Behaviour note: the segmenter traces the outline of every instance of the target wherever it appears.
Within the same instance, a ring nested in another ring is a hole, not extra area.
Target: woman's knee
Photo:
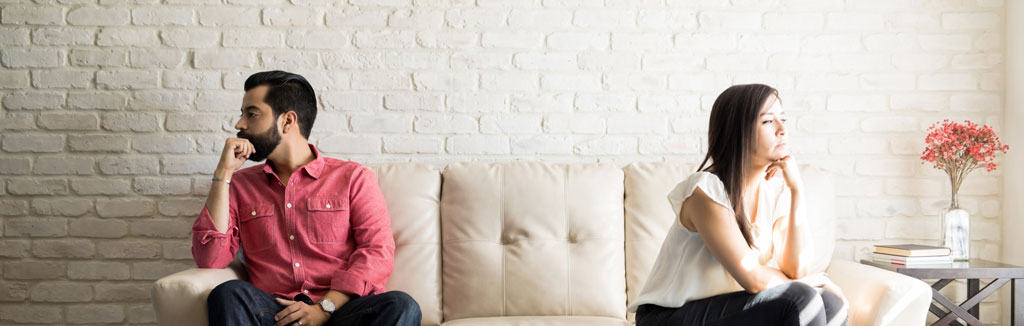
[[[830,325],[834,324],[839,325],[843,323],[846,320],[848,311],[845,302],[839,296],[832,292],[824,289],[821,294],[821,298],[823,303],[825,312]]]
[[[828,320],[821,296],[817,289],[802,282],[790,282],[784,293],[781,297],[786,302],[792,314],[793,321],[801,325],[819,324],[825,324]]]
[[[813,287],[805,283],[801,282],[788,282],[786,286],[785,294],[789,296],[803,298],[809,298],[814,297],[819,295],[818,291]]]
[[[831,291],[823,290],[821,293],[821,297],[825,306],[829,310],[838,310],[843,307],[844,303],[842,299],[837,295]]]
[[[801,282],[789,282],[780,298],[798,308],[803,308],[811,305],[822,306],[822,300],[818,290],[811,286]]]

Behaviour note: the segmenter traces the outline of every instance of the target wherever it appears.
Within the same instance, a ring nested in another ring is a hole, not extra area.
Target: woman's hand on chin
[[[770,179],[776,175],[776,174],[781,172],[787,184],[791,191],[799,191],[802,185],[802,181],[795,158],[791,155],[786,155],[786,156],[778,160],[772,162],[766,169],[766,180]]]

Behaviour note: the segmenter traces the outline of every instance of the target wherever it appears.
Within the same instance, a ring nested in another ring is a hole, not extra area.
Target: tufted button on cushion
[[[536,163],[485,164],[479,163],[450,164],[443,173],[441,204],[443,310],[445,320],[480,317],[519,316],[586,316],[626,318],[623,235],[623,176],[621,168],[597,164],[564,165]],[[570,234],[573,239],[586,238],[586,243],[569,245]]]

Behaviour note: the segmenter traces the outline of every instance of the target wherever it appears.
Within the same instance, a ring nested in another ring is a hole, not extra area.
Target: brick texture
[[[879,241],[939,243],[938,210],[947,205],[949,186],[943,173],[919,162],[927,126],[942,119],[969,119],[1002,128],[1006,43],[1005,1],[663,1],[507,1],[495,6],[486,1],[322,1],[12,1],[0,11],[0,324],[155,324],[148,292],[151,281],[191,266],[188,229],[203,202],[223,139],[232,136],[245,77],[256,71],[282,69],[300,72],[312,81],[322,106],[311,140],[330,156],[367,163],[413,161],[435,164],[468,160],[505,161],[516,159],[623,164],[638,161],[666,161],[697,164],[706,150],[707,115],[717,95],[731,84],[758,82],[778,87],[788,116],[793,150],[799,159],[837,174],[838,258],[860,259]],[[960,195],[961,204],[972,213],[974,257],[999,260],[1003,177],[997,172],[971,174]],[[981,303],[985,320],[997,323],[998,300]]]

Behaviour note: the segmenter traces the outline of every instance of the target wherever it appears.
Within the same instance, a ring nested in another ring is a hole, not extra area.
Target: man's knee
[[[397,311],[408,314],[411,313],[420,314],[420,308],[417,302],[407,293],[400,291],[390,291],[383,294],[387,300],[385,300],[391,307]]]
[[[207,299],[208,305],[216,303],[222,303],[242,298],[246,292],[248,284],[244,281],[240,280],[231,280],[220,284],[211,291]]]

